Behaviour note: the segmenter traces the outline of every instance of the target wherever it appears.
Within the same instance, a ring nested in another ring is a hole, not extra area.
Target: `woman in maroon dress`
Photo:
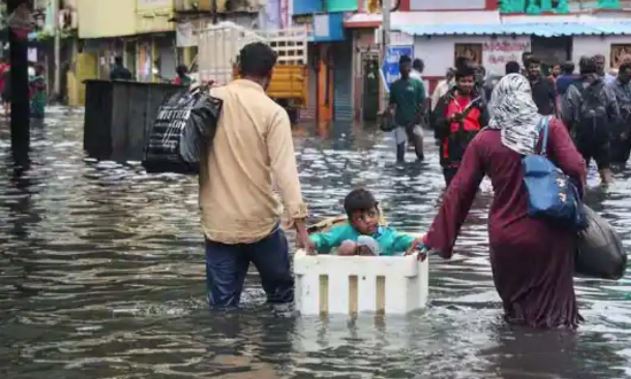
[[[491,120],[488,128],[479,133],[468,146],[457,174],[445,194],[441,208],[424,240],[425,244],[444,258],[450,258],[460,228],[465,220],[480,183],[486,174],[490,177],[494,191],[494,198],[490,211],[489,223],[490,255],[495,286],[503,302],[506,321],[538,328],[576,328],[580,320],[573,285],[575,233],[571,229],[553,225],[543,220],[529,217],[527,213],[527,194],[523,180],[522,156],[537,152],[541,117],[533,101],[529,83],[522,75],[512,74],[502,79],[495,88],[491,102]],[[586,175],[584,160],[575,147],[562,123],[552,118],[549,130],[548,157],[578,184],[582,193]]]

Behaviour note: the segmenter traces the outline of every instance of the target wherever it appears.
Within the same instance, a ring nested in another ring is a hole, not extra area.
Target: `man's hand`
[[[309,238],[309,236],[304,219],[298,219],[294,221],[294,226],[296,230],[296,244],[297,248],[304,249],[306,250],[308,254],[315,252],[315,246]]]

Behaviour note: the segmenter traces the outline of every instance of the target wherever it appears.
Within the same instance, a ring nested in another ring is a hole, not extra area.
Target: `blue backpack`
[[[522,164],[524,171],[524,181],[528,194],[528,214],[532,217],[543,218],[579,230],[586,228],[586,220],[582,210],[580,194],[572,179],[547,158],[546,153],[548,138],[550,117],[544,117],[541,122],[541,131],[543,135],[541,150],[539,154],[526,155],[522,160]]]

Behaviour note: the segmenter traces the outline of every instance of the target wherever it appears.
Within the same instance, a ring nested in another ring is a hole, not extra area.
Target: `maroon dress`
[[[465,220],[481,181],[486,174],[490,177],[494,191],[494,199],[490,210],[489,223],[490,255],[495,286],[503,302],[506,321],[537,328],[578,327],[579,317],[573,285],[575,232],[527,215],[527,194],[523,180],[522,156],[501,144],[501,133],[497,130],[482,130],[469,145],[457,174],[445,194],[442,205],[425,239],[426,244],[439,252],[443,258],[450,258],[460,228]],[[564,125],[559,120],[553,120],[550,124],[548,147],[548,157],[568,175],[574,178],[582,187],[585,181],[586,171],[584,160],[575,147]]]

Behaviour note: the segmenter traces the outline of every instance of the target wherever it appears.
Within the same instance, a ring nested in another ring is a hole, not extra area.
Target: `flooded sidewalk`
[[[584,323],[576,333],[552,331],[541,332],[507,326],[502,319],[501,303],[494,289],[489,261],[486,225],[492,186],[485,180],[450,262],[431,257],[429,310],[404,317],[377,318],[363,315],[357,319],[300,317],[290,310],[268,308],[254,271],[248,276],[241,312],[209,312],[206,299],[203,245],[197,201],[197,178],[177,175],[147,175],[138,162],[119,163],[90,160],[83,151],[83,112],[71,108],[49,108],[44,125],[32,125],[31,169],[21,171],[12,164],[7,121],[0,120],[0,339],[0,377],[5,378],[286,378],[409,378],[413,377],[482,378],[608,378],[631,377],[631,273],[618,282],[576,279],[576,290]],[[308,124],[295,128],[295,141],[303,192],[314,218],[342,214],[341,200],[353,186],[366,186],[376,194],[392,226],[408,232],[424,232],[434,216],[444,185],[433,138],[425,137],[426,163],[416,163],[410,149],[405,166],[395,166],[394,141],[375,127],[336,124],[326,128]],[[587,202],[618,229],[627,247],[631,247],[631,168],[616,177],[616,183],[607,189],[599,189],[597,173],[591,168]]]

